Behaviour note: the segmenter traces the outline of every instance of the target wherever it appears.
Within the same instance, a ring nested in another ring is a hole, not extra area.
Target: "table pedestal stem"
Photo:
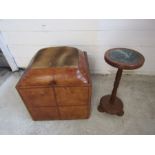
[[[117,89],[119,85],[120,80],[122,75],[122,71],[124,71],[122,69],[118,69],[115,79],[113,90],[112,89],[112,94],[110,95],[103,96],[100,101],[100,103],[98,107],[98,111],[101,112],[106,112],[111,114],[115,114],[119,116],[122,116],[124,113],[123,108],[123,104],[121,100],[116,96],[117,92]]]
[[[122,69],[118,69],[115,79],[114,85],[110,99],[110,103],[113,104],[115,102],[117,91],[117,89],[119,85],[122,74]]]

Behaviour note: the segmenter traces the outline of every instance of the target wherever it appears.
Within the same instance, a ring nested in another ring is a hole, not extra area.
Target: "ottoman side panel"
[[[67,119],[85,119],[89,118],[89,115],[88,106],[60,106],[59,109],[60,113],[60,117],[62,120]]]
[[[90,71],[89,66],[88,57],[86,52],[84,52],[85,61],[86,71],[87,69],[87,74],[89,82],[88,88],[89,90],[88,89],[89,102],[88,100],[89,103],[88,108],[89,116],[91,112],[91,103],[92,89],[92,83]]]
[[[91,103],[92,89],[92,82],[89,68],[89,64],[88,59],[87,52],[80,52],[79,55],[80,56],[79,59],[79,69],[82,74],[85,78],[86,80],[87,78],[88,84],[87,82],[88,92],[88,111],[90,116],[91,110]]]
[[[37,120],[35,121],[40,120],[59,120],[60,118],[59,113],[57,107],[43,107],[33,108],[29,107],[28,110],[29,108],[29,112],[30,112],[33,119],[33,120]]]
[[[54,88],[56,93],[56,98],[58,106],[71,106],[84,105],[88,105],[89,96],[87,95],[89,95],[88,92],[88,87],[84,87],[80,86],[82,87],[56,87]]]
[[[21,88],[17,87],[17,90],[21,97],[26,107],[30,114],[34,121],[35,120],[49,120],[60,119],[60,116],[58,111],[58,107],[57,107],[54,93],[53,88]]]
[[[31,87],[33,88],[19,88],[18,91],[22,97],[26,105],[32,107],[43,107],[52,106],[56,106],[56,104],[53,88],[35,88]]]

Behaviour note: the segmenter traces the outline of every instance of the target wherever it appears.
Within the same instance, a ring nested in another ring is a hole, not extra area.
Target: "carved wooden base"
[[[110,98],[111,96],[109,95],[105,95],[107,96],[103,96],[100,101],[100,103],[98,107],[98,111],[101,112],[106,112],[111,114],[115,114],[119,116],[123,116],[124,113],[123,108],[123,104],[121,100],[117,97],[116,97],[114,102],[112,103],[110,103]]]

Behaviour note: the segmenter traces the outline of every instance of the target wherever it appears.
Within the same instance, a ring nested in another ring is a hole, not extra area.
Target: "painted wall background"
[[[155,20],[109,20],[105,19],[103,20],[62,20],[0,20],[0,30],[16,62],[19,67],[26,67],[30,61],[33,55],[41,48],[52,46],[60,46],[62,45],[73,46],[81,49],[87,51],[90,65],[90,69],[92,73],[100,73],[102,74],[115,72],[116,70],[105,63],[104,58],[104,53],[107,49],[117,47],[122,47],[131,48],[137,50],[142,53],[145,57],[146,61],[144,66],[137,70],[131,71],[128,73],[144,74],[155,75]]]

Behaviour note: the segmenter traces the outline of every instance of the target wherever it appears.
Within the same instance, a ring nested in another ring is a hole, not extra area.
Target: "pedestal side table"
[[[112,66],[118,68],[118,70],[115,79],[114,86],[112,92],[112,94],[110,95],[103,96],[100,101],[100,103],[98,107],[98,111],[101,112],[106,112],[111,114],[115,114],[119,116],[121,116],[124,114],[123,107],[123,102],[116,96],[117,92],[117,87],[118,89],[119,84],[122,74],[123,69],[130,70],[136,69],[141,67],[144,63],[145,60],[143,55],[136,51],[131,49],[123,48],[114,48],[107,51],[106,52],[104,57],[106,62]]]

